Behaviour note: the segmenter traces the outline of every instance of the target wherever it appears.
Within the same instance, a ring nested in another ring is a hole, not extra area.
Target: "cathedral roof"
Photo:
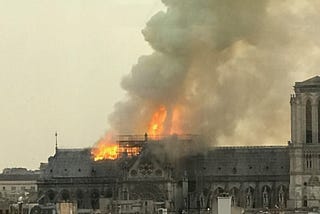
[[[296,92],[310,92],[319,91],[320,85],[320,76],[315,76],[302,82],[296,82],[294,87]]]
[[[105,160],[107,161],[100,161],[94,162],[91,156],[91,149],[87,148],[85,149],[57,149],[56,154],[48,159],[48,163],[42,172],[42,178],[50,178],[54,177],[58,178],[83,177],[93,177],[91,176],[97,177],[101,176],[108,177],[118,174],[115,161]]]
[[[35,181],[39,178],[39,174],[1,174],[0,177],[0,181]]]
[[[296,86],[305,86],[316,85],[320,85],[320,76],[315,76],[302,82],[296,82]]]
[[[289,181],[289,154],[288,147],[282,146],[256,146],[254,147],[218,147],[210,151],[205,155],[194,157],[189,162],[189,173],[192,177],[194,173],[200,173],[206,176],[210,176],[215,179],[229,180],[236,179],[240,177],[244,177],[249,181],[250,179],[254,180],[258,179],[263,180],[271,179],[277,177],[286,181]]]

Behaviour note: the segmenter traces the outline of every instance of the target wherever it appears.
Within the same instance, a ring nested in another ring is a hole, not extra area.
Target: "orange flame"
[[[140,154],[141,148],[137,147],[133,146],[135,147],[131,147],[128,145],[124,146],[119,148],[120,153],[124,154],[128,157],[132,157]]]
[[[180,106],[175,106],[172,111],[171,118],[167,118],[167,110],[164,105],[160,105],[158,109],[154,112],[148,125],[148,133],[150,137],[158,137],[164,134],[181,134],[183,133],[181,126],[182,112],[183,108]],[[140,154],[141,150],[139,146],[127,144],[118,144],[113,138],[113,136],[110,131],[106,136],[102,139],[92,148],[91,153],[95,161],[103,160],[107,159],[114,160],[120,157],[131,157]],[[171,125],[165,129],[164,124],[166,120],[170,120],[168,125]],[[168,131],[168,133],[163,132]]]
[[[178,134],[178,135],[183,133],[181,125],[181,108],[178,106],[176,106],[173,110],[172,114],[171,123],[170,131],[170,135],[177,134]]]
[[[112,160],[114,160],[120,157],[132,157],[137,155],[140,154],[141,148],[138,146],[127,144],[123,145],[124,144],[118,144],[114,139],[111,133],[107,133],[105,137],[98,142],[91,150],[91,154],[93,157],[94,161],[107,160],[107,159]]]
[[[111,134],[107,134],[104,139],[102,139],[92,148],[91,153],[94,159],[94,161],[104,160],[105,159],[109,159],[113,160],[117,158],[118,156],[119,149],[119,145],[112,139],[112,135]]]
[[[166,106],[161,105],[157,111],[153,114],[148,126],[148,134],[151,135],[155,136],[156,135],[160,135],[163,133],[164,127],[163,128],[167,115],[167,111],[165,107]]]

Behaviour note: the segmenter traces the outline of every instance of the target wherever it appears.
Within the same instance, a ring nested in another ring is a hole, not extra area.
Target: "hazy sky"
[[[144,40],[141,31],[151,16],[164,7],[159,0],[53,0],[0,0],[0,95],[1,99],[0,112],[0,130],[1,145],[0,154],[1,158],[0,169],[7,167],[17,167],[38,168],[40,162],[46,162],[48,157],[54,153],[55,140],[54,133],[58,130],[59,138],[58,142],[60,148],[75,148],[92,146],[104,133],[108,126],[107,121],[108,114],[112,111],[114,103],[124,97],[124,92],[120,87],[120,81],[122,76],[128,73],[140,55],[151,53],[151,49]]]

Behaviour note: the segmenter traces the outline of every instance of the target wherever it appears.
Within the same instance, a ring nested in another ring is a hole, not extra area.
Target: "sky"
[[[120,84],[121,78],[130,71],[132,66],[136,64],[139,56],[151,53],[151,49],[140,33],[147,21],[157,12],[165,9],[160,0],[67,0],[27,0],[0,0],[0,120],[1,157],[0,170],[7,167],[26,167],[30,169],[37,169],[41,162],[47,162],[48,157],[54,154],[55,142],[54,132],[58,131],[58,148],[76,148],[91,147],[103,136],[108,127],[108,116],[113,110],[114,104],[125,96]]]

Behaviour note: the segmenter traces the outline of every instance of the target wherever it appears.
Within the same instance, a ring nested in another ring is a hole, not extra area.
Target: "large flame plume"
[[[123,89],[127,91],[127,100],[116,103],[115,109],[109,118],[111,128],[121,133],[139,133],[150,132],[154,134],[195,133],[209,137],[209,144],[239,145],[284,144],[289,138],[289,111],[288,98],[294,82],[317,75],[320,64],[320,31],[318,25],[320,18],[320,0],[285,0],[280,2],[276,0],[243,0],[239,1],[231,0],[162,0],[168,11],[161,11],[152,17],[142,32],[145,39],[154,50],[152,54],[140,57],[137,64],[133,66],[131,73],[124,77],[121,83]],[[155,117],[158,122],[152,122]]]
[[[119,150],[119,145],[115,142],[114,137],[111,133],[109,133],[102,139],[92,148],[91,153],[95,161],[103,160],[105,159],[109,159],[113,160],[117,158],[118,158]]]
[[[187,133],[182,129],[182,125],[181,124],[183,120],[182,115],[182,108],[178,106],[177,106],[173,109],[172,114],[171,121],[170,130],[169,134],[172,135],[181,135],[185,133]]]
[[[161,139],[165,135],[169,135],[184,134],[180,126],[181,116],[181,111],[179,107],[175,107],[172,112],[171,117],[167,117],[167,110],[164,105],[160,105],[152,115],[149,122],[148,127],[148,132],[146,133],[148,138],[157,140]],[[92,150],[92,155],[95,161],[98,161],[108,159],[112,160],[116,159],[125,153],[127,157],[138,155],[140,152],[140,147],[133,147],[128,144],[120,146],[114,139],[114,134],[113,136],[110,131],[106,136],[97,143]],[[166,123],[170,125],[168,130],[164,129]]]
[[[167,117],[167,111],[165,107],[166,106],[161,105],[157,111],[153,114],[150,123],[149,121],[148,131],[147,133],[152,136],[161,135],[163,134],[164,128],[164,123]]]

